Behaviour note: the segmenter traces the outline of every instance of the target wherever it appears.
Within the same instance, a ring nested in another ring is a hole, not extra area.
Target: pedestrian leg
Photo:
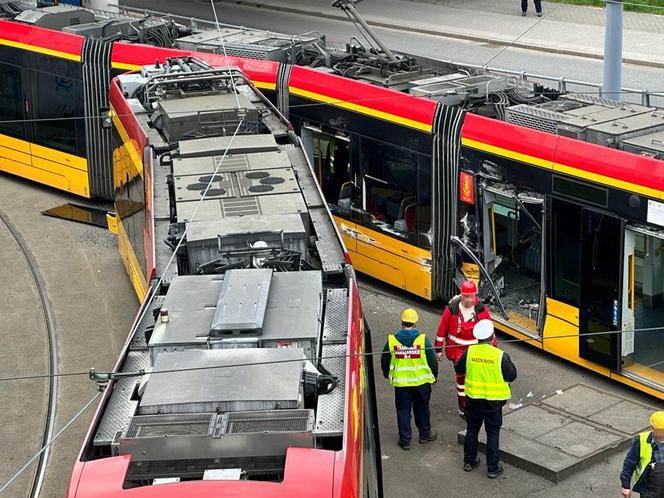
[[[483,419],[481,413],[478,412],[472,409],[469,405],[466,409],[466,423],[467,427],[464,445],[464,464],[473,465],[477,459],[478,445],[478,436],[480,428],[481,428]]]
[[[418,428],[420,441],[426,440],[431,436],[430,413],[429,405],[431,394],[431,384],[424,384],[424,385],[413,388],[413,409],[416,428]]]
[[[498,470],[499,466],[499,435],[502,424],[502,408],[492,412],[487,412],[484,417],[485,421],[485,429],[487,437],[487,447],[486,452],[488,472],[494,472]]]
[[[541,0],[534,0],[535,7],[537,14],[540,14],[541,16],[542,10]]]
[[[527,12],[528,4],[528,0],[521,0],[521,12],[525,14]]]
[[[465,374],[456,374],[456,381],[457,397],[459,414],[461,415],[464,413],[466,404],[465,387]]]
[[[411,413],[413,402],[411,388],[407,387],[395,387],[395,403],[397,414],[397,423],[399,435],[399,445],[409,445],[412,436],[411,429]]]

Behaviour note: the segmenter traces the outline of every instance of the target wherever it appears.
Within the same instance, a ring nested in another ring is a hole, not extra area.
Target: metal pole
[[[605,39],[604,55],[603,78],[603,97],[621,101],[622,50],[623,30],[623,0],[606,0],[606,16]]]
[[[342,0],[333,2],[333,6],[346,10],[352,15],[365,30],[370,37],[374,40],[391,62],[398,62],[398,60],[386,45],[384,45],[380,39],[357,11],[352,1],[346,1]]]

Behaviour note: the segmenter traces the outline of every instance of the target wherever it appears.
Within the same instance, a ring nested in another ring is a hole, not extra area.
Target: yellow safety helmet
[[[419,317],[417,311],[411,308],[409,308],[404,310],[401,314],[401,322],[404,323],[410,323],[414,324],[418,321]]]
[[[650,418],[650,425],[651,425],[653,429],[664,429],[664,411],[657,411],[652,414]]]

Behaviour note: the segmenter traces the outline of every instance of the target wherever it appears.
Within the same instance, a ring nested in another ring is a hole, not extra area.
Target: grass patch
[[[628,11],[646,13],[650,13],[664,15],[664,0],[636,0],[634,1],[628,1],[624,2],[624,10]],[[606,3],[602,0],[547,0],[552,2],[578,5],[582,5],[600,7],[604,7]]]

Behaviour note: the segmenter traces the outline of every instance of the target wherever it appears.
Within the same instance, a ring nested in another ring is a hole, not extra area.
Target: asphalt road
[[[84,372],[93,366],[100,371],[112,368],[127,335],[137,308],[137,301],[118,253],[116,238],[105,230],[43,216],[40,211],[68,202],[82,203],[80,199],[0,172],[0,207],[25,240],[44,279],[48,298],[54,310],[59,372]],[[35,289],[20,254],[4,230],[0,230],[0,253],[3,263],[0,269],[0,331],[4,340],[0,352],[0,376],[46,374],[48,346]],[[41,380],[6,382],[0,383],[0,486],[39,449],[44,417],[46,413],[46,382]],[[41,494],[41,498],[64,497],[72,468],[92,416],[92,408],[85,413],[53,445]],[[85,376],[60,378],[57,401],[55,429],[56,433],[88,401],[95,395],[96,386]],[[14,483],[2,496],[26,498],[32,473],[27,472],[25,477]]]
[[[492,67],[523,71],[550,76],[571,78],[591,82],[600,82],[602,78],[602,61],[592,59],[514,48],[507,49],[489,44],[453,39],[390,29],[374,28],[388,47],[400,51],[437,59],[457,61],[463,63],[483,65],[490,61]],[[360,35],[351,23],[310,16],[233,5],[224,2],[215,4],[220,22],[293,34],[316,30],[322,32],[333,42],[346,42],[353,36]],[[125,0],[120,4],[211,20],[215,19],[208,1],[152,0]],[[623,68],[623,87],[648,89],[652,91],[664,89],[661,69],[625,64]]]

